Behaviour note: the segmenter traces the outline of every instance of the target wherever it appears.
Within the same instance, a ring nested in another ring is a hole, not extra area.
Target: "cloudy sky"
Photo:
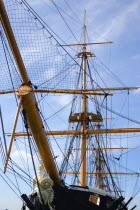
[[[88,41],[92,42],[105,41],[112,41],[114,44],[95,46],[89,49],[96,55],[95,62],[99,65],[101,65],[100,61],[116,75],[125,85],[131,87],[136,86],[140,86],[140,46],[140,1],[138,0],[69,0],[53,0],[55,1],[47,0],[26,0],[48,25],[62,40],[58,39],[61,44],[66,43],[70,44],[73,43],[80,42],[82,33],[84,9],[86,10],[87,18]],[[121,100],[117,95],[114,101],[114,108],[118,113],[122,110],[124,114],[138,121],[139,121],[140,116],[139,112],[140,90],[130,92],[129,96],[125,95],[121,96]],[[0,177],[0,183],[1,187],[0,192],[1,195],[0,200],[0,210],[6,209],[13,210],[19,210],[21,206],[21,202],[16,195],[12,192]],[[6,132],[11,132],[16,108],[14,100],[14,96],[10,95],[5,96],[0,96],[0,102],[2,110],[4,114],[4,119]],[[46,100],[45,105],[49,111],[48,118],[56,111],[70,103],[72,99],[71,96],[60,96]],[[52,118],[49,125],[51,129],[67,129],[67,122],[66,118],[68,115],[69,105],[63,112],[62,114],[58,115],[56,119]],[[139,161],[139,148],[131,152],[128,158],[130,165],[126,165],[133,170],[140,172]],[[100,75],[104,80],[107,86],[121,86],[120,82],[112,78],[108,72],[103,71],[99,68]],[[113,123],[113,127],[140,127],[136,123],[128,122],[119,119],[114,115],[115,119]],[[139,137],[136,138],[132,137],[129,142],[125,140],[123,147],[127,145],[132,148],[138,146]],[[12,158],[18,159],[19,157],[16,148],[13,148],[12,153]],[[33,52],[34,48],[24,49],[24,53]],[[138,204],[138,195],[132,204],[133,205]],[[74,51],[68,48],[66,49],[74,56]],[[132,193],[127,192],[125,195],[129,197]],[[128,187],[131,191],[131,181]],[[25,156],[23,149],[21,154]],[[26,186],[22,191],[26,192]],[[60,117],[61,119],[61,123],[59,123]],[[123,106],[126,99],[126,104]],[[114,139],[114,146],[116,143]],[[130,179],[134,179],[131,176]],[[29,188],[28,191],[30,193]]]

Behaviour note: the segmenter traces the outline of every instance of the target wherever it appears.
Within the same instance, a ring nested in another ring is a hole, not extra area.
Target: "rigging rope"
[[[100,104],[100,106],[115,114],[123,118],[136,123],[139,124],[140,124],[140,121],[135,120],[131,118],[128,118],[128,117],[117,112],[108,107],[104,106],[106,105]],[[90,95],[91,99],[95,101],[93,97],[92,98]],[[97,102],[95,102],[95,103],[96,103]]]
[[[0,175],[0,176],[6,183],[14,193],[18,196],[21,201],[22,199],[21,198],[11,186],[1,174]]]
[[[45,210],[44,202],[41,191],[40,186],[38,179],[37,173],[36,170],[35,163],[32,150],[31,144],[31,140],[28,129],[29,129],[28,122],[27,121],[26,114],[25,111],[23,117],[24,115],[24,121],[27,134],[28,138],[28,140],[30,151],[32,162],[35,175],[38,188],[41,199],[43,205],[43,209]]]

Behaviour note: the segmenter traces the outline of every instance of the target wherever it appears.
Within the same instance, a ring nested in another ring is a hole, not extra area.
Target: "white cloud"
[[[100,0],[102,1],[89,1],[89,2],[85,8],[87,8],[87,20],[89,16],[91,18],[88,20],[88,24],[90,27],[90,32],[92,39],[96,37],[96,41],[101,41],[102,37],[106,40],[108,40],[117,41],[125,30],[130,28],[129,26],[131,23],[132,27],[137,22],[135,21],[139,19],[140,7],[140,2],[135,0],[130,2],[126,1],[126,3],[123,1],[114,1],[112,0],[104,1]],[[97,36],[97,34],[95,36],[96,31],[97,31],[99,35]],[[129,34],[127,34],[126,37],[127,38]],[[132,25],[132,21],[133,23],[133,25]],[[122,38],[124,38],[123,35]]]
[[[29,168],[31,173],[31,177],[35,176],[34,175],[33,165],[30,152],[28,150],[27,154],[26,151],[22,149],[18,150],[20,151],[17,150],[11,152],[11,157],[14,162],[17,162],[15,163],[21,167],[19,168],[25,169],[23,170],[27,170],[26,172],[28,173],[28,168]],[[38,160],[36,156],[37,155],[33,155],[34,160],[36,165],[36,168],[38,168],[39,164]],[[12,149],[14,150],[14,148]]]
[[[114,17],[111,21],[110,26],[100,35],[103,37],[107,39],[108,38],[111,36],[114,40],[115,37],[118,38],[124,30],[126,25],[127,25],[127,24],[132,18],[136,17],[139,11],[139,7],[140,5],[138,1],[131,1],[133,2],[126,7],[126,8],[121,11],[119,11],[118,15]]]
[[[19,153],[19,151],[17,150],[11,153],[11,157],[15,159],[20,158]],[[30,158],[31,158],[31,157],[30,153],[25,154],[27,153],[26,152],[21,150],[20,153],[21,154],[23,158],[28,158],[26,157]]]

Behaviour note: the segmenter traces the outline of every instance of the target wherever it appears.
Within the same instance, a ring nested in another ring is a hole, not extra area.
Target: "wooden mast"
[[[84,132],[86,129],[86,124],[87,124],[85,120],[85,114],[87,110],[86,99],[86,94],[82,94],[82,112],[84,115],[83,119],[81,123],[81,129],[82,133],[81,138],[81,158],[80,175],[80,185],[82,186],[86,186],[86,136]],[[84,37],[83,54],[82,58],[83,60],[83,73],[82,86],[82,90],[85,91],[86,87],[86,65],[87,61],[86,50],[86,44],[85,46],[86,42],[86,10],[84,13],[84,24],[83,31]]]
[[[14,57],[16,63],[23,82],[22,86],[18,88],[18,96],[22,98],[22,106],[26,113],[26,116],[29,127],[35,141],[42,160],[44,164],[45,168],[49,175],[52,180],[53,178],[53,180],[55,184],[59,184],[61,183],[57,169],[49,145],[45,132],[41,119],[41,118],[38,111],[37,104],[34,97],[32,91],[31,93],[32,88],[22,59],[21,55],[16,42],[11,26],[2,0],[0,0],[0,20],[1,22],[6,36],[10,47]],[[24,89],[24,94],[23,92]]]

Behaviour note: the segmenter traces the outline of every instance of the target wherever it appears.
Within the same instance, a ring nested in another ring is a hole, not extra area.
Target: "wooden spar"
[[[94,175],[99,174],[108,174],[121,175],[138,175],[139,177],[140,173],[135,172],[137,173],[132,173],[118,172],[86,172],[86,174],[96,174]],[[80,173],[75,171],[73,172],[61,172],[59,173],[66,174],[78,174]]]
[[[23,82],[23,85],[17,90],[19,91],[18,95],[21,96],[22,94],[22,106],[26,113],[26,116],[28,124],[35,141],[42,160],[44,164],[45,168],[49,175],[52,180],[53,178],[53,180],[55,184],[59,184],[61,183],[55,163],[53,158],[45,132],[39,113],[37,108],[37,104],[35,100],[32,92],[29,91],[31,90],[30,83],[23,61],[14,36],[8,17],[5,9],[2,0],[0,0],[0,19],[3,27],[10,47],[12,52],[19,71]],[[26,91],[23,95],[22,91],[26,87]]]
[[[20,98],[16,113],[15,118],[15,119],[12,131],[9,145],[7,153],[6,160],[4,166],[4,173],[5,173],[7,168],[8,162],[10,155],[11,151],[14,138],[14,135],[16,128],[18,118],[21,106],[21,100],[23,99]]]
[[[80,94],[85,95],[83,94],[92,95],[104,95],[102,96],[107,95],[113,96],[112,95],[114,94],[110,93],[102,93],[88,92],[84,90],[33,90],[33,92],[38,93],[56,93],[71,94]]]
[[[114,95],[111,93],[100,93],[88,92],[91,91],[104,91],[113,90],[111,91],[118,90],[135,90],[140,88],[140,87],[111,87],[109,88],[101,88],[89,89],[85,89],[84,91],[79,89],[75,90],[67,89],[60,90],[62,89],[51,90],[39,89],[31,90],[31,92],[38,93],[57,93],[72,94],[85,94],[89,95],[87,94],[92,95]],[[16,91],[12,90],[8,90],[10,91],[1,91],[0,94],[14,93]]]
[[[110,44],[114,42],[104,42],[90,43],[85,43],[85,42],[81,44],[74,44],[60,45],[57,46],[75,46],[80,45],[85,46],[90,45],[103,44]]]
[[[6,94],[11,93],[15,93],[15,91],[14,90],[11,90],[7,91],[0,91],[0,94]]]
[[[85,135],[98,134],[114,133],[131,133],[140,132],[140,128],[115,128],[113,129],[99,129],[89,130],[85,130],[84,133]],[[78,130],[63,130],[59,131],[46,131],[46,135],[82,135],[82,131]],[[27,136],[27,133],[25,132],[17,132],[19,133],[15,133],[14,136]],[[8,136],[12,135],[9,133],[8,133],[4,133]],[[32,135],[30,132],[29,135]]]
[[[111,91],[116,90],[134,90],[132,89],[136,90],[134,89],[139,89],[140,87],[110,87],[108,88],[102,88],[90,89],[86,89],[86,91],[100,91],[113,90]]]
[[[111,96],[114,94],[110,93],[101,93],[89,92],[81,90],[30,90],[30,92],[39,93],[54,93],[69,94],[79,94],[94,95],[104,95],[102,96],[107,95]],[[10,91],[1,91],[0,94],[5,94],[17,92],[18,94],[18,91],[8,90]]]
[[[87,123],[85,120],[85,116],[87,109],[87,101],[86,96],[84,93],[82,96],[82,113],[84,114],[83,119],[81,122],[81,148],[80,165],[80,185],[82,186],[86,186],[86,136],[84,132],[85,132]],[[83,58],[83,69],[82,76],[83,74],[82,81],[82,90],[84,91],[86,88],[86,69],[87,61],[87,57],[85,53],[83,53],[82,60]],[[83,30],[84,36],[84,43],[86,43],[86,12],[84,15],[84,26]],[[83,52],[87,52],[86,51],[86,45],[83,45]]]

